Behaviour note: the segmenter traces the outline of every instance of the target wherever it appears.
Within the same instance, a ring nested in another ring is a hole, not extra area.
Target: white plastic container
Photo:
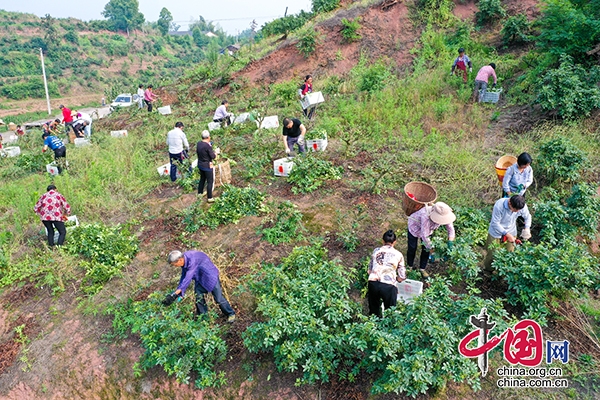
[[[75,147],[82,147],[86,146],[91,145],[91,142],[89,138],[75,138],[74,141]]]
[[[234,123],[238,124],[239,123],[244,123],[249,117],[249,113],[243,113],[239,115],[234,119]]]
[[[77,217],[78,216],[74,215],[73,216],[69,216],[65,222],[65,224],[71,225],[66,227],[67,232],[79,226],[79,222]],[[54,238],[54,242],[56,243],[59,237],[59,233],[56,229],[55,231]],[[47,236],[48,232],[47,229],[45,229]],[[69,223],[73,223],[74,221],[74,226]]]
[[[191,164],[192,169],[197,168],[198,164],[198,159],[195,159]]]
[[[499,101],[500,95],[502,92],[502,88],[498,89],[500,90],[494,91],[487,91],[481,100],[483,102],[493,103],[497,103]],[[481,94],[481,89],[480,92]]]
[[[314,93],[309,93],[305,95],[305,97],[300,100],[301,105],[303,109],[306,109],[316,105],[325,102],[322,92],[312,92]]]
[[[211,131],[218,129],[221,129],[221,123],[217,122],[210,122],[208,125],[208,130]]]
[[[157,168],[157,170],[160,176],[163,176],[170,177],[170,171],[171,165],[172,164],[168,163]],[[182,175],[180,170],[179,167],[176,173],[176,177],[177,179],[182,178]]]
[[[306,148],[313,151],[324,151],[327,147],[328,142],[326,138],[324,139],[320,139],[306,140]]]
[[[291,171],[293,167],[294,163],[292,158],[285,157],[287,158],[278,159],[274,161],[274,175],[277,176],[287,177]]]
[[[128,133],[127,130],[119,130],[117,131],[112,131],[110,132],[111,136],[116,138],[123,137],[127,137]]]
[[[157,111],[162,115],[168,115],[172,113],[170,105],[166,105],[168,106],[165,106],[157,108]]]
[[[11,147],[6,147],[3,149],[6,155],[6,157],[15,157],[19,155],[20,155],[21,151],[19,146],[15,146]]]
[[[265,129],[274,129],[279,127],[279,123],[278,118],[275,114],[274,116],[269,116],[264,118],[261,124],[260,128]]]
[[[412,303],[413,299],[423,293],[423,282],[414,280],[407,279],[402,282],[397,283],[398,293],[397,299],[407,304]]]
[[[17,143],[18,141],[18,136],[13,134],[7,135],[6,133],[3,137],[2,143],[6,145],[11,144]]]
[[[59,175],[59,171],[58,168],[55,163],[50,163],[52,164],[47,164],[46,167],[47,172],[54,176],[55,176]]]

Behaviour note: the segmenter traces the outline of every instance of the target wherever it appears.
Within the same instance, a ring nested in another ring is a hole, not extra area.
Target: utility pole
[[[48,114],[51,115],[51,110],[49,96],[47,81],[44,62],[43,51],[41,47],[40,49],[41,63],[42,67],[43,77],[45,89],[46,98],[47,102]]]
[[[287,15],[288,8],[286,5],[286,9],[284,15],[284,19]]]

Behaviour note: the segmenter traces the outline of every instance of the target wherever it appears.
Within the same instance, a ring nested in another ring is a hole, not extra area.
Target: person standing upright
[[[169,157],[171,165],[170,170],[170,177],[172,182],[176,181],[177,177],[177,167],[176,162],[179,163],[188,157],[187,154],[187,150],[189,150],[189,144],[186,136],[183,130],[184,124],[181,122],[177,122],[174,129],[168,132],[166,142],[168,146]]]
[[[141,83],[138,87],[137,92],[138,98],[137,100],[138,104],[138,108],[141,109],[143,108],[144,99],[145,95],[144,87]]]
[[[478,72],[475,79],[475,89],[474,96],[477,96],[478,102],[481,102],[484,98],[487,91],[489,79],[492,76],[494,81],[492,87],[495,87],[497,83],[497,77],[495,71],[496,66],[495,63],[490,63],[490,64],[481,68]]]
[[[210,203],[214,201],[213,195],[214,183],[214,170],[213,161],[219,153],[219,149],[213,150],[211,143],[210,133],[207,129],[202,132],[202,140],[197,143],[196,149],[198,160],[198,167],[200,174],[200,179],[198,189],[198,195],[202,195],[204,191],[204,186],[206,183],[207,191],[207,201]]]
[[[456,69],[463,71],[463,83],[467,83],[468,74],[467,71],[468,66],[468,72],[472,72],[472,64],[470,59],[465,53],[465,48],[459,48],[458,52],[459,54],[453,63],[451,71],[451,75],[454,75]]]
[[[144,93],[144,100],[147,105],[148,111],[149,112],[151,112],[153,108],[153,102],[158,98],[153,92],[153,87],[152,85],[148,85],[148,86]]]
[[[59,107],[61,110],[63,118],[62,122],[64,123],[65,127],[65,133],[68,134],[69,132],[69,128],[73,126],[72,125],[74,120],[72,115],[72,111],[68,108],[61,104]]]
[[[310,75],[306,75],[304,82],[301,86],[299,90],[300,99],[304,99],[305,96],[313,92],[313,88],[312,84],[313,80],[312,75],[308,74]],[[303,110],[304,115],[310,120],[313,120],[316,109],[316,106],[311,106]]]
[[[55,185],[49,185],[47,188],[47,192],[40,197],[34,208],[34,212],[39,216],[47,231],[47,235],[48,245],[51,247],[55,245],[54,240],[54,229],[56,228],[59,234],[57,245],[62,246],[64,243],[66,235],[66,230],[64,222],[71,211],[71,207],[67,202],[63,195],[58,192]]]

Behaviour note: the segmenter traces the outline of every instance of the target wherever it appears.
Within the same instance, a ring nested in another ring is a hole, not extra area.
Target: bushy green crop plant
[[[598,269],[598,261],[590,255],[586,247],[572,240],[564,240],[557,246],[547,243],[541,243],[537,245],[525,244],[517,247],[514,252],[509,252],[503,249],[497,251],[493,263],[499,274],[508,284],[507,300],[510,304],[523,306],[526,311],[525,317],[535,320],[545,326],[550,312],[550,304],[553,299],[565,300],[571,297],[576,297],[580,296],[599,282],[600,276]]]
[[[359,204],[350,211],[344,213],[340,211],[336,212],[337,229],[336,232],[336,241],[342,245],[347,252],[354,252],[360,244],[360,239],[358,235],[360,224],[368,215],[366,212],[366,206],[363,204]]]
[[[572,142],[569,138],[561,136],[560,137],[543,142],[539,146],[539,153],[536,162],[536,168],[542,173],[539,175],[543,176],[548,184],[552,184],[556,181],[561,182],[572,182],[578,180],[583,169],[587,162],[587,158],[585,153],[575,145]]]
[[[317,14],[319,13],[323,13],[331,11],[339,7],[340,3],[340,0],[312,0],[312,11]]]
[[[491,320],[497,324],[491,334],[500,334],[507,326],[507,315],[500,300],[492,301],[482,299],[476,296],[455,294],[449,288],[446,281],[435,279],[425,293],[417,297],[412,304],[406,305],[401,304],[396,309],[386,310],[383,318],[364,317],[348,326],[344,339],[353,350],[355,364],[349,373],[349,377],[356,376],[361,371],[378,376],[370,391],[375,394],[394,392],[414,397],[431,389],[443,389],[449,381],[465,382],[476,390],[480,388],[479,373],[476,363],[460,355],[457,349],[459,341],[474,328],[468,322],[471,315],[479,314],[482,308],[486,307]]]
[[[535,221],[541,225],[540,234],[540,239],[545,242],[554,245],[566,240],[574,240],[574,235],[576,231],[575,227],[570,224],[568,212],[564,206],[557,200],[553,200],[535,204],[535,211],[534,215]]]
[[[302,27],[313,15],[312,13],[302,10],[300,13],[276,19],[270,22],[265,23],[261,28],[259,35],[262,37],[267,37],[273,35],[286,35],[293,31]]]
[[[293,185],[292,192],[296,194],[301,193],[310,193],[324,185],[327,180],[337,180],[341,179],[343,172],[343,167],[336,167],[330,162],[317,153],[308,153],[294,158],[294,165],[288,177],[288,182]]]
[[[265,240],[274,245],[291,242],[303,239],[303,231],[305,230],[302,225],[302,213],[298,210],[296,205],[288,201],[284,201],[278,205],[274,216],[269,216],[262,220],[262,224],[257,231]]]
[[[224,371],[215,372],[215,365],[224,360],[227,353],[227,345],[222,338],[224,327],[215,324],[213,319],[192,318],[193,312],[193,302],[182,302],[166,307],[161,304],[162,295],[154,292],[147,300],[139,301],[130,301],[124,305],[110,307],[109,313],[114,315],[113,328],[119,335],[124,336],[129,329],[133,334],[138,334],[145,351],[139,363],[144,371],[160,364],[169,376],[174,375],[179,383],[189,384],[192,374],[196,374],[195,385],[199,388],[223,386],[226,382]]]
[[[293,81],[285,81],[287,82],[276,83],[271,86],[271,93],[279,103],[283,106],[288,106],[298,100],[298,85]]]
[[[53,161],[53,156],[49,152],[45,153],[37,153],[29,152],[19,156],[16,161],[15,166],[21,169],[25,172],[30,173],[35,173],[45,171],[46,165]]]
[[[220,197],[216,198],[214,203],[207,209],[203,206],[203,202],[197,201],[191,206],[183,212],[183,221],[185,228],[188,232],[194,232],[203,227],[207,227],[213,229],[220,225],[231,223],[237,224],[243,217],[247,216],[258,215],[267,210],[264,202],[266,195],[254,188],[239,188],[229,185],[224,185],[223,193]]]
[[[299,40],[296,46],[300,52],[305,58],[309,58],[315,51],[317,46],[321,39],[319,32],[314,29],[314,27],[307,27],[299,32]]]
[[[530,24],[525,14],[520,14],[508,17],[504,22],[501,32],[503,43],[506,45],[513,44],[529,42],[530,38],[529,34],[530,28]]]
[[[598,225],[600,218],[600,200],[597,194],[597,186],[586,183],[581,183],[573,186],[572,190],[572,194],[566,201],[569,222],[579,228],[581,234],[590,239],[594,238],[598,231]]]
[[[362,36],[358,32],[361,27],[360,22],[358,18],[351,20],[344,18],[341,20],[342,28],[340,32],[345,43],[350,43],[355,42],[360,40]]]
[[[506,11],[502,5],[501,0],[480,0],[478,4],[479,9],[476,15],[478,25],[482,26],[488,23],[503,17],[506,15]]]
[[[125,228],[119,225],[110,227],[100,223],[93,223],[95,224],[83,225],[75,228],[71,234],[67,249],[69,253],[82,256],[90,261],[108,265],[122,267],[128,263],[137,254],[138,248],[138,239]]]
[[[387,65],[381,60],[369,66],[360,62],[353,71],[358,78],[358,84],[357,86],[359,90],[369,93],[373,93],[382,90],[386,85],[392,75]],[[360,60],[363,60],[362,56]]]
[[[289,256],[283,259],[281,265],[263,264],[247,281],[247,287],[257,298],[257,313],[264,317],[264,322],[253,322],[243,334],[244,344],[252,353],[265,352],[272,352],[279,371],[293,372],[298,371],[302,373],[302,377],[297,379],[297,384],[327,382],[336,372],[346,358],[352,344],[344,340],[345,325],[353,320],[359,311],[358,304],[350,299],[347,292],[351,283],[348,268],[340,263],[327,260],[326,250],[316,243],[315,245],[295,248]]]

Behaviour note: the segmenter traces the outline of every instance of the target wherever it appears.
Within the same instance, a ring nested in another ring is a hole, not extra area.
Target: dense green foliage
[[[313,14],[302,10],[299,14],[291,15],[276,19],[270,22],[265,23],[261,28],[260,32],[261,36],[265,37],[273,35],[286,35],[300,28],[312,18]]]
[[[341,34],[345,42],[349,43],[357,41],[361,39],[361,35],[357,32],[361,27],[358,17],[357,19],[349,20],[344,17],[341,21],[342,25]]]
[[[258,215],[262,212],[266,211],[264,203],[265,195],[256,189],[248,187],[246,188],[240,188],[226,185],[223,192],[207,210],[205,203],[199,200],[183,212],[183,222],[188,232],[194,232],[203,227],[208,227],[213,230],[219,225],[231,223],[238,223],[243,216]]]
[[[222,339],[223,328],[210,320],[192,318],[193,306],[190,302],[177,303],[168,307],[164,306],[160,303],[161,295],[157,293],[150,296],[148,300],[138,301],[132,301],[112,308],[107,311],[114,315],[113,328],[117,334],[124,335],[129,331],[138,334],[145,351],[139,363],[142,368],[146,370],[158,365],[162,367],[168,375],[174,375],[178,382],[188,384],[193,372],[197,377],[195,383],[198,388],[220,386],[226,383],[224,372],[217,372],[213,369],[217,363],[224,360],[227,352],[226,342]]]
[[[480,0],[478,3],[478,11],[476,14],[477,21],[479,25],[483,25],[503,17],[506,15],[506,10],[504,9],[500,0]]]
[[[340,4],[340,0],[312,0],[312,9],[314,13],[322,13],[331,11],[337,8]]]
[[[309,58],[315,51],[318,44],[320,40],[319,32],[314,29],[310,28],[306,28],[299,32],[299,40],[296,46],[300,52],[305,58]]]
[[[124,30],[128,31],[140,27],[144,22],[144,16],[139,10],[139,4],[138,0],[110,0],[105,6],[102,15],[110,21],[111,25],[114,30]]]
[[[587,159],[586,154],[575,145],[567,138],[562,137],[558,137],[539,144],[539,155],[536,164],[546,182],[550,184],[556,181],[561,182],[572,182],[578,180],[581,174],[582,170],[587,164]]]
[[[258,228],[258,233],[262,234],[263,239],[274,245],[291,242],[303,239],[302,214],[293,203],[286,201],[278,205],[274,216],[270,215],[263,219],[261,227]]]
[[[530,28],[530,24],[528,20],[526,15],[522,14],[517,15],[508,17],[504,22],[503,27],[501,32],[503,43],[506,45],[513,44],[517,44],[527,42],[530,40],[529,34]]]
[[[310,153],[294,158],[294,165],[287,180],[293,185],[292,192],[296,193],[310,193],[322,186],[328,180],[336,180],[341,179],[343,172],[343,167],[336,167],[330,162],[317,153]]]

